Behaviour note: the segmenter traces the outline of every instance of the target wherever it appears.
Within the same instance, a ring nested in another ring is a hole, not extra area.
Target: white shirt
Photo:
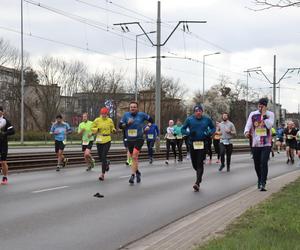
[[[0,118],[0,129],[1,129],[6,126],[6,121],[3,117],[2,115]]]

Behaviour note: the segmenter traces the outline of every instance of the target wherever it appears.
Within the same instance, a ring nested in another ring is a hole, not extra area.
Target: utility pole
[[[252,72],[256,70],[260,69],[260,67],[253,67],[255,68],[250,68],[245,71],[243,71],[247,74],[246,77],[247,75],[246,86],[246,106],[245,117],[246,123],[248,118],[249,112],[249,96],[248,98],[249,92],[249,80],[250,72]]]
[[[268,77],[264,74],[264,72],[260,69],[252,70],[254,71],[262,74],[269,83],[273,85],[273,104],[274,120],[274,124],[275,130],[277,127],[277,123],[276,106],[276,85],[280,83],[283,78],[284,80],[285,75],[290,72],[291,73],[292,73],[296,70],[300,71],[300,68],[288,68],[284,74],[283,74],[277,82],[276,77],[276,55],[274,55],[273,68],[273,81],[271,82]]]
[[[24,142],[24,61],[23,56],[24,58],[23,45],[23,0],[21,0],[21,73],[21,109],[20,134],[20,142],[23,146]]]
[[[157,35],[156,44],[151,40],[147,33],[144,29],[139,22],[135,22],[117,23],[113,25],[116,25],[121,26],[122,30],[125,31],[129,31],[129,29],[126,25],[137,25],[143,32],[152,45],[156,47],[156,77],[155,100],[155,122],[161,132],[161,47],[163,47],[168,41],[180,24],[184,24],[184,30],[188,23],[206,23],[206,21],[179,21],[164,42],[161,42],[161,6],[160,1],[158,1],[157,14],[157,29],[156,31]],[[159,149],[159,143],[157,149],[158,151]]]

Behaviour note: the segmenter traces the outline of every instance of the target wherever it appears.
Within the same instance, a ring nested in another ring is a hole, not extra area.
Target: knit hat
[[[103,107],[102,109],[101,107],[100,114],[108,114],[109,112],[109,111],[106,107]]]
[[[198,104],[194,106],[193,110],[194,112],[199,111],[203,111],[203,108],[201,104]]]

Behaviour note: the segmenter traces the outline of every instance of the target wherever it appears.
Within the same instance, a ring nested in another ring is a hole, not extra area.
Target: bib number
[[[193,145],[194,150],[197,150],[204,149],[204,142],[202,141],[195,141],[194,140]]]
[[[148,139],[154,139],[154,135],[152,134],[148,134]]]
[[[61,142],[65,145],[67,144],[67,140],[66,139]]]
[[[128,132],[128,136],[132,137],[136,137],[137,135],[137,129],[129,129]]]
[[[178,135],[177,137],[176,135],[176,139],[182,139],[184,137],[182,135]]]
[[[293,136],[291,135],[287,135],[287,139],[293,139]]]
[[[82,141],[82,145],[86,146],[87,145],[89,144],[89,141]]]
[[[102,142],[102,138],[99,136],[97,136],[96,139],[96,143],[98,143]]]
[[[267,136],[267,132],[266,128],[258,128],[254,131],[256,131],[256,135],[261,136]]]
[[[221,136],[220,138],[220,135],[215,135],[214,138],[216,140],[220,140]]]

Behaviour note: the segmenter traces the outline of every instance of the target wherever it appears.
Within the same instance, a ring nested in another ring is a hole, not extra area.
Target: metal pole
[[[246,74],[247,72],[247,81],[246,85],[247,83],[246,98],[246,112],[245,116],[246,118],[246,122],[247,122],[249,110],[248,103],[248,99],[249,89],[248,85],[249,87],[248,82],[249,77],[249,73],[247,70]]]
[[[202,103],[204,104],[205,99],[204,94],[205,96],[204,92],[205,94],[205,54],[203,57],[203,84],[202,99]]]
[[[161,116],[160,118],[161,112],[161,50],[161,16],[160,5],[160,1],[158,1],[157,18],[157,35],[156,64],[156,80],[155,99],[155,122],[159,129],[160,132],[161,130]],[[158,142],[156,148],[157,152],[158,151],[160,146]]]
[[[20,131],[20,140],[21,144],[24,144],[24,70],[23,51],[23,0],[21,0],[21,112]]]
[[[273,103],[274,119],[274,127],[276,130],[277,126],[276,105],[276,55],[274,55],[274,70],[273,74],[274,72],[273,79]]]
[[[138,40],[138,35],[136,35],[136,44],[135,59],[135,100],[137,103],[137,96],[138,92],[137,85],[137,58],[138,48],[138,44],[137,40],[138,42],[137,38]]]

